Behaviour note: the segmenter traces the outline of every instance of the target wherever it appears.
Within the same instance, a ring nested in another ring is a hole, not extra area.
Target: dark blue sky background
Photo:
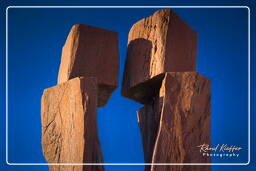
[[[121,84],[126,54],[127,38],[130,27],[137,21],[152,14],[158,9],[9,9],[9,39],[9,73],[9,154],[8,162],[13,163],[40,163],[45,162],[41,148],[40,98],[44,89],[56,85],[61,53],[61,49],[64,44],[70,29],[74,24],[86,24],[117,31],[119,36],[119,48],[120,62],[119,85]],[[213,158],[213,162],[247,162],[248,124],[248,92],[247,85],[248,43],[248,29],[247,25],[248,19],[248,9],[172,9],[199,33],[197,64],[197,71],[211,79],[212,92],[211,127],[211,144],[225,143],[243,146],[241,157],[234,159],[217,159]],[[112,96],[106,107],[98,109],[98,122],[99,132],[105,163],[144,163],[141,139],[137,121],[136,112],[142,105],[121,96],[119,87]],[[1,160],[3,170],[48,170],[48,166],[6,166],[5,161],[5,133],[5,118],[4,103],[1,103],[1,145]],[[5,71],[5,57],[3,44],[5,38],[3,25],[1,25],[1,79],[1,90],[4,90]],[[106,166],[106,171],[133,170],[142,171],[145,166]],[[212,166],[213,170],[253,170],[252,166]],[[1,91],[1,102],[4,102],[4,91]],[[2,10],[1,20],[5,17]],[[183,4],[167,4],[171,5],[185,5]],[[1,9],[4,10],[4,4]]]

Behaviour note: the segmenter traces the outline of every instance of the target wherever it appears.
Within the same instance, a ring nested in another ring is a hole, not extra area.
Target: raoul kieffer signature
[[[235,152],[235,151],[237,152],[241,150],[243,148],[234,145],[228,146],[230,145],[224,144],[221,145],[219,144],[215,146],[211,147],[210,146],[209,144],[203,144],[198,146],[196,146],[200,148],[200,152]]]

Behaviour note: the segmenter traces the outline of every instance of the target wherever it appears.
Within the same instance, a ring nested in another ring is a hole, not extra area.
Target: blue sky
[[[127,38],[130,27],[137,21],[152,14],[156,9],[96,9],[9,9],[8,49],[9,75],[9,118],[8,122],[9,126],[9,162],[20,163],[32,163],[45,162],[41,149],[40,100],[43,90],[56,84],[61,54],[61,49],[65,42],[66,37],[72,25],[80,23],[108,29],[118,32],[119,40],[120,69],[119,78],[119,86],[121,84],[126,54]],[[247,162],[247,157],[248,99],[247,79],[248,55],[248,11],[245,7],[240,9],[172,9],[198,32],[199,38],[198,44],[197,71],[210,78],[212,87],[211,140],[212,144],[224,143],[242,146],[243,150],[238,159],[213,159],[214,162]],[[112,95],[106,107],[98,109],[98,122],[99,134],[105,162],[112,163],[144,163],[141,138],[137,122],[136,112],[142,105],[120,96],[120,86]],[[106,171],[119,170],[143,170],[144,166],[106,166]],[[48,170],[47,166],[23,166],[18,170]],[[18,167],[2,165],[5,170],[14,170]],[[214,166],[212,170],[226,170],[228,167]],[[229,167],[233,170],[241,170],[242,167]],[[3,128],[4,120],[2,116],[1,129]],[[5,138],[1,130],[1,140]],[[1,66],[6,62],[1,59]],[[6,150],[1,150],[2,157]],[[243,168],[251,169],[247,166]]]

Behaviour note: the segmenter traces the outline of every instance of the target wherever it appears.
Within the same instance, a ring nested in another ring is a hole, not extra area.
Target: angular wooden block
[[[81,24],[78,24],[73,26],[68,36],[65,44],[62,50],[62,55],[58,78],[58,83],[62,83],[70,79],[81,76],[85,77],[93,77],[97,78],[98,84],[98,106],[104,106],[107,102],[113,91],[117,88],[118,84],[119,63],[118,46],[118,37],[116,32]]]
[[[149,17],[143,19],[134,24],[129,32],[127,56],[126,61],[122,86],[122,95],[144,104],[148,103],[148,94],[152,93],[151,87],[146,87],[149,91],[145,91],[145,85],[141,86],[144,82],[157,76],[160,82],[165,72],[173,72],[196,71],[197,39],[197,33],[191,28],[179,17],[171,10],[159,10]]]
[[[50,88],[46,89],[43,94],[41,104],[42,137],[42,145],[43,153],[48,163],[102,163],[102,156],[98,138],[96,117],[97,111],[97,79],[92,77],[84,78],[81,77],[72,79],[66,82]],[[50,166],[50,170],[53,171],[57,170],[74,171],[83,171],[86,167],[90,170],[96,169],[97,170],[104,170],[102,166]]]
[[[196,72],[171,72],[165,74],[159,93],[159,97],[154,100],[152,104],[148,104],[138,111],[138,119],[141,130],[146,162],[151,163],[209,163],[211,159],[202,155],[198,146],[205,143],[210,145],[210,80]],[[199,170],[206,171],[210,170],[210,166],[161,166],[155,165],[151,167],[146,167],[146,170],[156,171],[161,170],[180,171],[187,170],[185,171]]]

